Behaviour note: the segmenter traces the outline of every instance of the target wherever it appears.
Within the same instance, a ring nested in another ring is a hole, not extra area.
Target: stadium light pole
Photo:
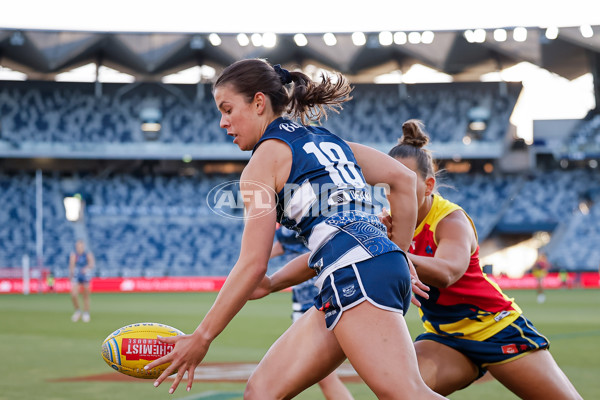
[[[43,179],[41,170],[37,168],[35,180],[36,184],[36,251],[37,265],[39,276],[40,281],[38,287],[38,291],[41,291],[41,272],[43,264],[43,196],[42,189],[43,191],[42,179]]]

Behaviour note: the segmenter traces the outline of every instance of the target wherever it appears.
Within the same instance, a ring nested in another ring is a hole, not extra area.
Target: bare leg
[[[334,334],[326,328],[323,313],[313,307],[295,322],[288,329],[271,347],[249,379],[244,395],[244,399],[258,399],[262,400],[275,399],[290,399],[333,372],[346,358],[335,338]]]
[[[419,372],[416,354],[404,317],[399,313],[382,310],[365,301],[352,309],[345,311],[334,330],[335,335],[344,352],[360,376],[380,400],[387,399],[443,399],[426,385]]]
[[[324,395],[327,400],[353,400],[353,397],[350,392],[340,379],[336,372],[333,372],[318,383]]]
[[[422,340],[414,344],[416,351],[420,372],[426,384],[436,392],[446,396],[469,385],[477,378],[479,373],[477,366],[464,355],[458,351],[446,345],[430,340]]]
[[[71,297],[73,304],[75,310],[79,310],[79,301],[78,297],[79,289],[80,285],[77,283],[72,283],[71,293]]]
[[[541,400],[550,399],[556,400],[569,399],[583,399],[564,373],[557,364],[548,350],[536,350],[520,358],[506,363],[493,365],[488,366],[489,372],[501,383],[522,399],[533,400],[537,399]]]
[[[86,283],[82,285],[83,287],[83,292],[82,296],[83,298],[84,310],[85,312],[89,312],[90,306],[90,283]]]

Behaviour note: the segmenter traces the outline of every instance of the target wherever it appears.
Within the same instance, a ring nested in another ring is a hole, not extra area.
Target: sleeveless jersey
[[[75,269],[78,274],[82,274],[83,273],[83,269],[88,263],[87,252],[86,252],[79,254],[75,251]]]
[[[399,247],[387,238],[386,229],[375,213],[370,194],[360,168],[357,164],[353,153],[347,143],[324,128],[313,126],[305,126],[281,117],[271,123],[255,147],[254,152],[265,140],[274,139],[282,141],[290,147],[293,159],[289,177],[283,189],[278,193],[277,206],[277,220],[284,226],[295,231],[310,251],[309,267],[314,268],[318,275],[316,286],[320,288],[325,277],[340,268],[392,251],[401,251]]]
[[[500,331],[517,319],[522,312],[518,306],[513,300],[505,296],[497,284],[488,279],[481,267],[479,261],[479,245],[471,256],[468,268],[462,277],[448,288],[438,288],[430,286],[429,299],[416,296],[422,305],[419,311],[426,332],[480,341],[487,339]],[[444,217],[457,210],[464,211],[461,207],[437,195],[433,195],[433,201],[431,209],[425,218],[416,229],[409,251],[410,253],[421,256],[433,257],[437,249],[437,243],[435,237],[437,225]],[[476,235],[475,225],[466,213]]]

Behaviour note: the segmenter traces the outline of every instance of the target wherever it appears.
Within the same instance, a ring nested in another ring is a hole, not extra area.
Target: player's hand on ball
[[[175,345],[172,351],[163,357],[147,365],[145,368],[149,369],[162,364],[171,362],[171,365],[154,381],[154,386],[157,387],[169,376],[177,372],[175,379],[169,390],[170,395],[174,392],[187,371],[187,391],[190,391],[194,380],[194,374],[196,368],[204,358],[209,348],[210,343],[206,342],[200,335],[194,334],[172,337],[158,337],[161,342]]]

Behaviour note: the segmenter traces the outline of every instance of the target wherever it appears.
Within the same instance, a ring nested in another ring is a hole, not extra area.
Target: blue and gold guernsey
[[[483,341],[498,333],[511,324],[523,313],[515,302],[502,293],[501,289],[493,282],[483,272],[479,262],[479,245],[471,256],[469,265],[463,276],[453,284],[446,288],[430,287],[429,299],[416,296],[422,305],[419,311],[426,332],[446,336],[477,341]],[[448,215],[457,210],[464,211],[461,207],[437,195],[433,195],[433,201],[431,209],[425,218],[416,229],[409,252],[420,256],[433,257],[437,251],[436,229],[439,222]],[[476,234],[475,227],[469,216],[465,213],[470,222]]]
[[[386,229],[376,214],[366,182],[350,148],[347,143],[324,128],[313,126],[305,126],[281,117],[271,123],[255,147],[254,151],[266,140],[277,139],[287,144],[291,148],[293,158],[290,174],[285,187],[278,193],[277,218],[282,225],[297,232],[311,252],[309,266],[315,269],[318,275],[315,285],[320,289],[324,279],[337,269],[393,251],[402,250],[387,238]]]

